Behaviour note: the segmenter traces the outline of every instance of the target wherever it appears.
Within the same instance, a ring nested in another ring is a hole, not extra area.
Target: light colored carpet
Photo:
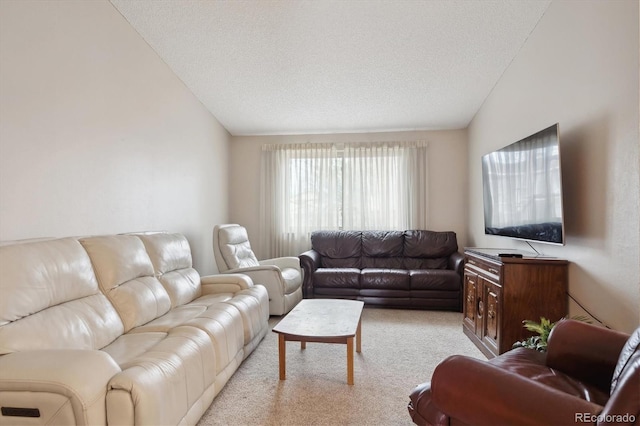
[[[449,355],[460,354],[486,359],[462,332],[462,313],[451,312],[367,308],[363,310],[362,329],[362,353],[355,353],[353,386],[346,385],[346,345],[315,343],[308,343],[305,351],[301,350],[298,342],[287,342],[286,381],[279,381],[277,335],[270,330],[260,345],[243,363],[226,385],[200,420],[198,426],[232,425],[413,425],[406,409],[410,393],[417,384],[429,380],[436,365]],[[271,317],[269,324],[271,329],[281,318]]]

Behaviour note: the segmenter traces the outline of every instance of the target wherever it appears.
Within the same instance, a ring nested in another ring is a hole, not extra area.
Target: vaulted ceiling
[[[551,0],[316,0],[247,0],[243,1],[111,0],[113,4],[184,83],[232,135],[299,134],[448,129],[465,129],[535,27]]]

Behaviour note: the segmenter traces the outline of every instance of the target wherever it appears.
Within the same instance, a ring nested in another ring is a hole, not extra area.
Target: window
[[[262,161],[261,216],[261,253],[266,257],[296,255],[310,248],[310,235],[314,230],[363,229],[398,230],[426,227],[427,193],[427,147],[425,142],[400,143],[390,143],[268,145],[263,147]]]

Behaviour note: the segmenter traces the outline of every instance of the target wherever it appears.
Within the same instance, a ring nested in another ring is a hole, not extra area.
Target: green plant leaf
[[[537,336],[532,336],[522,341],[514,343],[512,348],[521,347],[529,348],[543,352],[546,352],[548,338],[553,328],[558,322],[552,322],[548,319],[542,316],[539,323],[531,320],[523,320],[523,327],[529,331],[537,334]],[[590,323],[590,320],[585,316],[574,316],[573,319]]]

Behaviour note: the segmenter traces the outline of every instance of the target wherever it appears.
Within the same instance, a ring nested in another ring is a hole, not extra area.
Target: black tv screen
[[[503,148],[482,156],[483,191],[485,234],[502,236],[532,241],[564,245],[564,227],[562,198],[562,186],[558,124],[556,124]]]

